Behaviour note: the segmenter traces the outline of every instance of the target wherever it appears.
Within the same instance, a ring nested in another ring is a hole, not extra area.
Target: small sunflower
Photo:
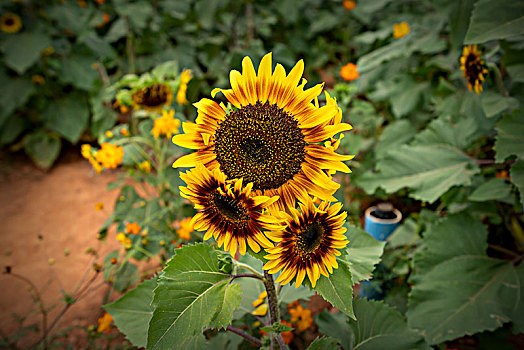
[[[461,65],[460,68],[463,72],[464,77],[466,77],[469,91],[475,91],[479,96],[482,91],[482,84],[485,79],[485,76],[488,72],[485,62],[481,58],[482,51],[478,50],[477,45],[468,45],[463,48],[463,54],[460,60]]]
[[[329,97],[332,102],[320,108],[317,99],[323,89],[322,83],[304,91],[305,79],[298,85],[304,69],[303,60],[299,61],[287,76],[283,66],[278,63],[273,73],[271,53],[263,56],[257,74],[250,58],[246,57],[242,60],[243,73],[234,70],[230,72],[231,89],[226,90],[217,88],[212,91],[212,98],[220,91],[235,108],[230,111],[212,100],[205,98],[194,104],[198,111],[196,123],[183,123],[184,134],[176,135],[172,139],[176,145],[197,150],[196,152],[179,158],[172,167],[193,167],[199,161],[211,170],[219,169],[230,179],[243,178],[245,183],[252,183],[256,194],[272,197],[276,195],[280,197],[273,209],[284,210],[295,205],[295,197],[304,201],[311,195],[327,200],[336,201],[332,195],[340,186],[325,174],[325,170],[332,169],[349,173],[350,169],[342,162],[353,157],[338,154],[318,143],[331,139],[335,134],[352,129],[351,125],[342,122],[336,116],[341,112],[335,100]]]
[[[154,83],[149,86],[144,87],[136,91],[132,94],[132,98],[136,109],[144,109],[144,110],[160,112],[164,106],[169,106],[171,103],[173,98],[173,94],[171,90],[167,85],[160,83]]]
[[[260,245],[264,248],[273,247],[273,243],[269,240],[261,230],[265,229],[272,230],[281,228],[277,219],[262,212],[279,197],[254,196],[252,192],[252,183],[243,186],[242,179],[226,181],[226,176],[217,169],[211,171],[199,164],[196,168],[186,173],[181,173],[180,177],[186,182],[187,187],[180,187],[181,196],[188,199],[194,203],[196,209],[201,211],[193,217],[192,222],[196,231],[207,230],[204,241],[214,236],[220,248],[224,244],[224,250],[230,252],[233,257],[236,253],[237,249],[242,256],[246,254],[246,244],[256,253],[260,251]]]
[[[3,32],[10,34],[17,33],[22,27],[22,23],[21,19],[17,14],[11,13],[6,13],[1,16],[0,19],[1,24],[0,27]]]
[[[313,288],[321,274],[327,277],[332,273],[334,268],[339,268],[335,257],[342,254],[337,250],[347,247],[348,241],[344,234],[347,229],[342,226],[347,216],[346,212],[339,213],[342,203],[336,203],[331,205],[327,202],[323,202],[317,207],[313,204],[312,200],[308,200],[306,204],[300,203],[300,211],[290,207],[290,213],[281,213],[286,219],[286,229],[270,233],[269,237],[279,244],[275,247],[266,250],[269,254],[264,257],[269,260],[263,268],[272,274],[283,271],[275,282],[290,283],[296,275],[295,288],[301,285],[307,273]]]

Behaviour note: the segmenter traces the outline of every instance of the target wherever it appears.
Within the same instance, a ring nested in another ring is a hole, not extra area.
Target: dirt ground
[[[17,346],[26,347],[38,340],[42,333],[42,316],[37,311],[40,303],[33,300],[36,288],[46,311],[48,328],[63,310],[65,304],[62,291],[75,295],[82,293],[83,297],[66,311],[50,332],[54,334],[69,327],[95,325],[103,312],[101,306],[109,288],[102,282],[102,276],[93,272],[92,263],[101,261],[109,251],[118,247],[114,232],[110,232],[106,243],[102,244],[96,239],[98,230],[111,211],[119,190],[107,191],[106,184],[117,179],[117,172],[106,172],[100,175],[94,174],[88,162],[73,154],[62,158],[48,173],[35,168],[28,160],[2,156],[0,163],[0,221],[1,225],[0,266],[3,272],[0,276],[0,328],[2,337],[13,335],[20,326],[17,317],[27,317],[23,325],[38,324],[39,332],[30,331],[18,342]],[[98,251],[99,259],[85,252],[89,246]],[[97,212],[94,208],[97,202],[103,202],[106,209]],[[80,336],[69,340],[74,344],[80,340]],[[85,287],[92,278],[89,288]]]

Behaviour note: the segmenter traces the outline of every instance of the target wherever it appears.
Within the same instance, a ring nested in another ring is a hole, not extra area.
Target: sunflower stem
[[[267,293],[268,302],[269,306],[270,320],[271,324],[280,323],[279,307],[278,298],[276,291],[275,284],[272,275],[268,273],[268,271],[264,270],[264,283]],[[283,350],[287,349],[282,339],[280,334],[271,333],[271,348],[276,350],[275,341],[277,341]]]
[[[236,261],[235,264],[236,264],[238,268],[243,268],[250,271],[259,278],[263,280],[264,280],[264,275],[263,275],[255,269],[249,265]]]

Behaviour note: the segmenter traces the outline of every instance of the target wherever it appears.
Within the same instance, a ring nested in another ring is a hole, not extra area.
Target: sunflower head
[[[173,94],[169,86],[165,84],[159,83],[154,83],[152,84],[141,88],[135,91],[132,95],[133,102],[136,109],[142,109],[150,111],[156,111],[158,112],[162,110],[164,106],[169,106],[171,103],[173,98]]]
[[[335,257],[341,255],[339,249],[345,248],[348,243],[345,233],[347,229],[343,227],[347,212],[339,213],[343,204],[339,203],[331,205],[327,202],[323,202],[316,208],[311,199],[304,204],[300,203],[300,211],[290,207],[290,213],[281,213],[285,220],[285,229],[270,233],[271,239],[278,243],[276,247],[265,249],[269,254],[264,257],[269,260],[263,267],[271,273],[282,271],[276,282],[289,283],[295,278],[295,287],[300,286],[307,274],[313,288],[321,274],[327,277],[332,273],[334,268],[339,268]]]
[[[305,201],[310,194],[326,200],[335,200],[331,195],[340,187],[325,173],[328,169],[349,172],[349,168],[342,162],[353,157],[340,155],[320,144],[341,132],[352,129],[350,125],[341,122],[340,110],[335,102],[322,107],[315,102],[323,89],[323,83],[305,90],[306,80],[301,78],[305,66],[300,60],[287,75],[282,65],[277,64],[273,72],[271,54],[267,54],[262,59],[256,73],[250,57],[245,57],[242,62],[242,73],[234,70],[230,73],[231,89],[214,89],[211,94],[213,98],[219,92],[223,94],[234,108],[231,112],[211,99],[203,99],[195,104],[198,110],[197,123],[183,123],[184,134],[173,136],[173,142],[180,146],[195,149],[195,153],[183,157],[174,162],[173,167],[194,167],[197,161],[202,163],[209,169],[219,169],[230,179],[243,178],[245,183],[252,183],[256,195],[274,196],[280,196],[273,209],[284,210],[295,205],[295,197]]]
[[[3,32],[10,34],[17,33],[22,27],[22,23],[21,19],[17,14],[11,13],[5,13],[7,14],[3,14],[0,18],[0,27]]]
[[[485,76],[488,72],[487,67],[485,63],[481,58],[482,53],[477,47],[477,45],[468,45],[463,48],[463,54],[460,60],[460,68],[462,71],[465,78],[466,76],[469,91],[476,91],[474,92],[480,95],[482,91],[482,84],[485,79]]]
[[[226,181],[226,176],[217,169],[211,171],[199,164],[196,168],[186,173],[181,173],[180,177],[186,182],[187,187],[180,187],[181,196],[190,200],[200,212],[195,215],[192,220],[195,229],[199,231],[207,230],[204,239],[215,238],[219,246],[224,245],[224,250],[229,251],[234,256],[238,248],[240,254],[245,255],[248,246],[256,253],[260,251],[260,246],[266,248],[274,246],[261,230],[265,229],[272,230],[282,226],[278,225],[278,220],[264,213],[265,209],[279,198],[277,197],[255,196],[252,190],[252,183],[244,185],[242,179]]]

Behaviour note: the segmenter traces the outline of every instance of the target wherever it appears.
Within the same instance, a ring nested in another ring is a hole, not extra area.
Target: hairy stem
[[[271,274],[264,270],[264,283],[267,293],[268,302],[269,306],[270,320],[271,324],[280,323],[279,307],[278,298],[276,291],[274,282]],[[275,350],[275,341],[277,341],[283,350],[287,349],[287,347],[284,343],[282,339],[280,334],[271,333],[271,348]]]

